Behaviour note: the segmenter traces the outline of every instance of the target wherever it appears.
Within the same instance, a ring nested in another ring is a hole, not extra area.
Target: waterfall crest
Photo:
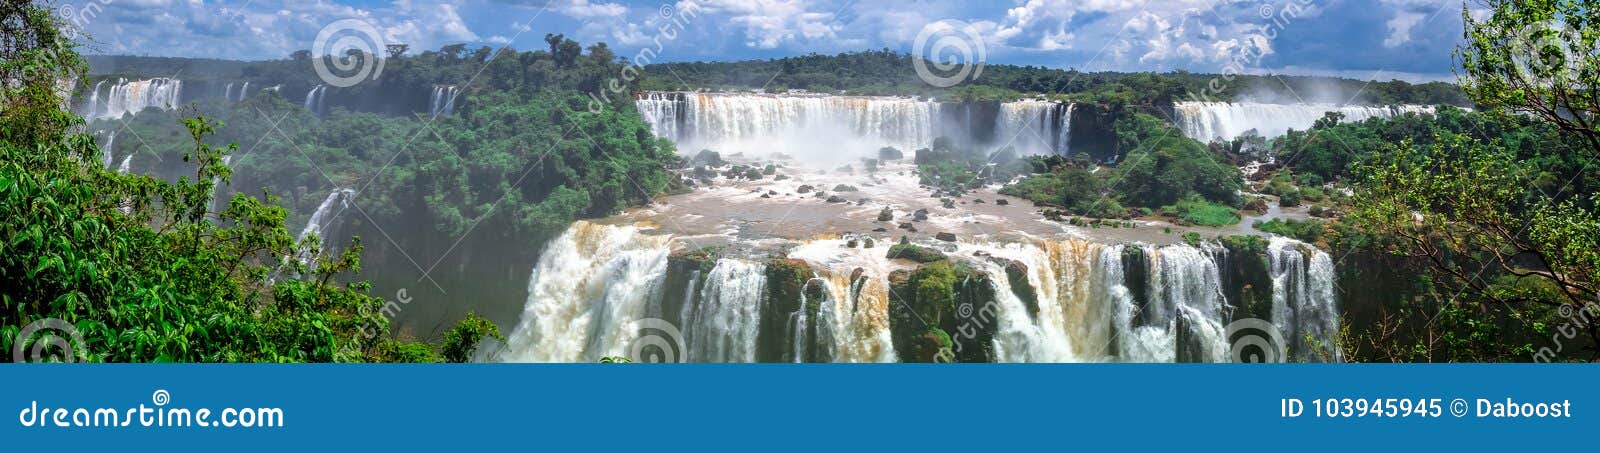
[[[304,108],[310,111],[314,114],[320,115],[323,111],[325,91],[328,88],[324,85],[317,85],[307,92],[303,105]]]

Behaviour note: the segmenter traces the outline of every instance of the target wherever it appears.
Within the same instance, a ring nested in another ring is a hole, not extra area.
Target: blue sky
[[[602,40],[625,57],[655,45],[668,10],[687,25],[681,34],[663,42],[657,61],[738,60],[883,48],[911,52],[918,33],[940,21],[963,21],[981,42],[986,62],[1097,70],[1133,70],[1217,72],[1242,55],[1265,55],[1244,66],[1247,71],[1410,80],[1453,79],[1451,51],[1462,40],[1461,0],[1032,0],[995,1],[901,0],[714,0],[685,1],[552,0],[54,0],[60,10],[74,12],[86,35],[93,36],[90,53],[198,57],[251,60],[281,58],[298,49],[310,49],[319,31],[342,18],[368,22],[386,43],[408,43],[414,52],[454,43],[533,49],[543,47],[545,33],[562,33],[587,45]],[[693,16],[681,12],[694,7]]]

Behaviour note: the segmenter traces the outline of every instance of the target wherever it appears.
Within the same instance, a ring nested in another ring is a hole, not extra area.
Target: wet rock
[[[763,194],[759,197],[769,199],[773,197],[769,194]]]
[[[945,254],[934,249],[911,244],[896,244],[889,249],[887,256],[890,259],[903,259],[921,263],[926,263],[948,259]]]
[[[803,194],[812,192],[814,189],[814,187],[810,185],[800,185],[796,190],[797,193]]]
[[[918,230],[910,223],[901,223],[898,228],[911,232],[915,232]]]
[[[715,167],[725,165],[726,163],[717,152],[709,150],[702,150],[689,160],[689,164],[699,166],[711,166]]]
[[[780,181],[790,179],[790,177],[786,175],[780,174],[779,174],[774,177],[775,182],[776,181]]]
[[[887,229],[882,227],[877,227],[879,228],[875,228],[871,231],[876,232],[887,232]]]
[[[858,188],[850,185],[842,184],[837,184],[833,189],[834,192],[853,192],[858,191]]]
[[[935,235],[935,238],[942,241],[950,242],[954,242],[958,239],[956,237],[953,233],[945,232],[940,232]]]
[[[854,175],[854,170],[852,166],[848,164],[842,166],[837,168],[835,171],[839,173]]]
[[[884,207],[879,213],[877,219],[879,221],[892,221],[894,216],[892,210],[888,207]]]
[[[974,199],[973,202],[975,204],[985,204],[986,202],[982,199]]]
[[[995,202],[996,205],[1009,205],[1009,201],[1005,199],[1001,198],[1003,199],[996,199]]]
[[[884,147],[879,150],[879,159],[888,161],[891,160],[899,160],[904,158],[903,152],[893,147]]]
[[[913,213],[913,221],[923,221],[927,220],[928,216],[928,211],[925,209],[919,209]]]
[[[954,209],[955,205],[954,200],[947,198],[942,198],[941,202],[944,208],[949,209]]]
[[[835,195],[828,197],[826,201],[830,203],[845,203],[849,201],[842,197],[843,196]]]
[[[855,239],[851,239],[846,242],[845,246],[848,248],[857,248],[859,245],[859,241]]]
[[[863,240],[863,244],[864,248],[874,248],[875,242],[872,238],[867,238]]]

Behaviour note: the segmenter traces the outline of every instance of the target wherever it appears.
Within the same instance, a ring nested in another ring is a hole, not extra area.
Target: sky
[[[322,32],[329,43],[353,34],[347,24],[362,24],[384,44],[405,43],[415,52],[457,43],[521,49],[544,49],[546,33],[561,33],[586,45],[603,41],[622,57],[634,57],[644,48],[654,52],[651,62],[748,60],[886,48],[926,56],[937,54],[942,36],[957,36],[966,53],[990,64],[1010,64],[1086,70],[1223,72],[1231,66],[1242,72],[1341,76],[1361,79],[1454,80],[1451,52],[1462,40],[1462,0],[782,0],[620,1],[616,0],[51,0],[84,34],[89,53],[256,60],[284,58],[296,50],[311,49]],[[927,37],[918,50],[918,34]]]

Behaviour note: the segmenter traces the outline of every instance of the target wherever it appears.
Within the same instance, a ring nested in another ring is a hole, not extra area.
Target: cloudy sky
[[[603,41],[625,57],[645,48],[662,49],[655,61],[736,60],[884,48],[913,53],[917,36],[931,24],[954,24],[967,42],[980,42],[986,62],[1097,70],[1132,70],[1220,72],[1226,63],[1257,54],[1242,66],[1248,71],[1344,76],[1367,79],[1452,79],[1452,49],[1462,40],[1461,0],[761,0],[636,1],[604,0],[52,0],[92,38],[91,53],[197,57],[258,60],[282,58],[296,50],[311,48],[319,32],[340,19],[356,19],[368,24],[387,43],[407,43],[414,51],[458,43],[531,49],[544,47],[543,35],[559,32],[587,44]],[[661,29],[675,19],[687,27],[668,36]]]

